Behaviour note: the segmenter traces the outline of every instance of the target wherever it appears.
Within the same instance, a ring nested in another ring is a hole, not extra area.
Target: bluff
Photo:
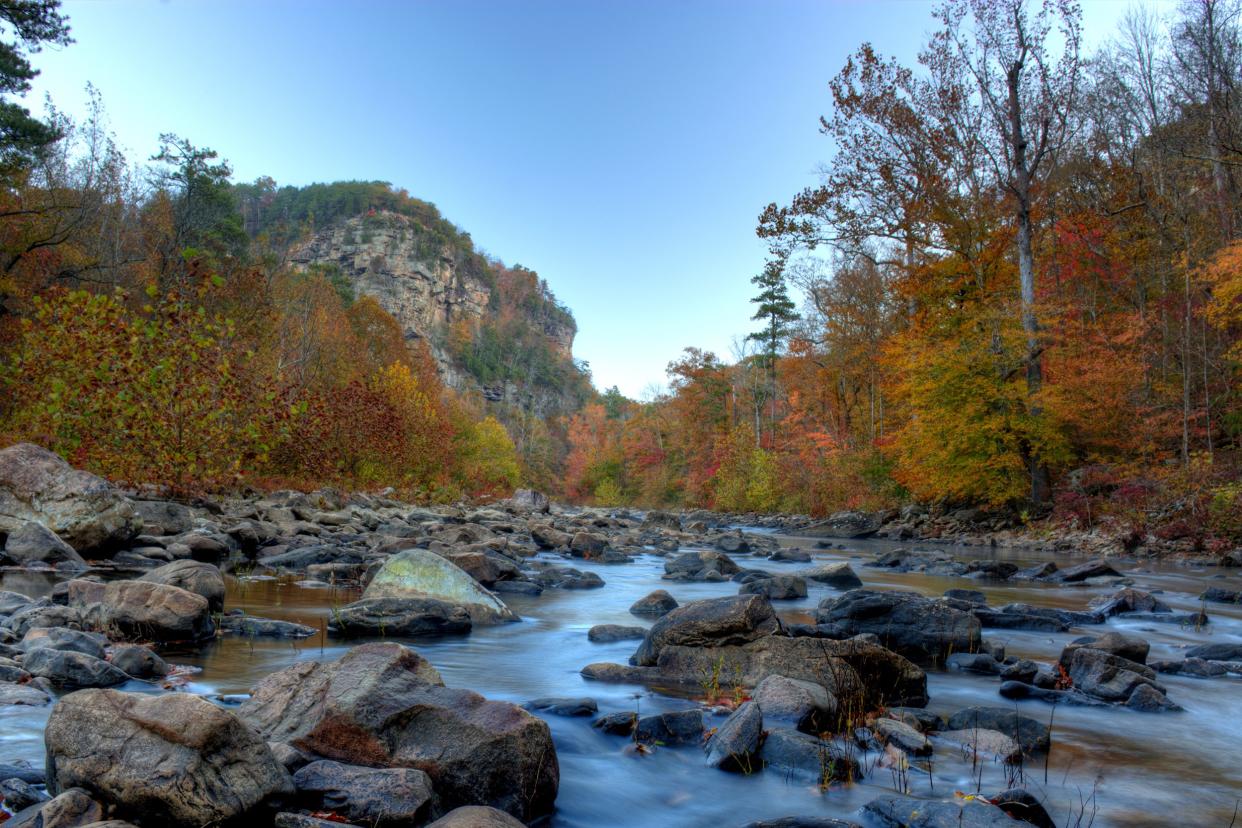
[[[480,394],[495,409],[515,409],[541,417],[576,411],[589,391],[589,376],[573,359],[572,349],[577,327],[572,315],[535,271],[519,266],[508,267],[478,252],[469,234],[445,219],[435,207],[381,182],[347,182],[275,189],[275,184],[263,180],[236,188],[244,223],[252,236],[264,235],[295,266],[325,275],[347,295],[372,297],[399,322],[407,341],[425,341],[446,384],[460,392]]]

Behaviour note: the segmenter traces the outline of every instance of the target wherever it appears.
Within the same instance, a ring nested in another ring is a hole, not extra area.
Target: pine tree
[[[63,46],[72,43],[66,18],[59,12],[60,0],[1,0],[0,8],[0,37],[7,36],[13,39],[0,40],[0,175],[10,178],[31,164],[47,146],[62,137],[52,124],[34,118],[26,108],[5,97],[21,96],[30,90],[30,83],[38,74],[27,58],[27,53],[37,53],[45,43]]]
[[[792,323],[798,319],[793,301],[789,298],[785,277],[786,257],[778,254],[767,262],[762,272],[750,280],[761,290],[751,301],[759,306],[751,319],[766,323],[761,330],[748,335],[747,340],[758,342],[763,350],[757,356],[760,365],[768,371],[769,381],[768,396],[771,407],[771,429],[775,432],[776,406],[776,362],[792,329]]]

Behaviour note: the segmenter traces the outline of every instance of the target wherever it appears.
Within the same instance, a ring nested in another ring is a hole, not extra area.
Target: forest
[[[1236,538],[1242,527],[1238,454],[1242,423],[1238,385],[1242,307],[1239,171],[1242,160],[1242,35],[1236,10],[1218,3],[1187,3],[1169,18],[1136,6],[1101,47],[1087,53],[1077,4],[1057,1],[1013,17],[1002,4],[947,4],[914,65],[902,65],[864,42],[829,83],[819,127],[826,144],[822,178],[786,201],[764,207],[756,230],[771,248],[768,264],[754,279],[757,329],[724,358],[691,347],[668,367],[669,391],[643,403],[606,396],[573,419],[566,483],[570,494],[604,503],[692,504],[732,511],[826,512],[891,507],[907,502],[984,505],[1030,521],[1045,517],[1084,528],[1106,521],[1132,531],[1158,530],[1173,537]]]

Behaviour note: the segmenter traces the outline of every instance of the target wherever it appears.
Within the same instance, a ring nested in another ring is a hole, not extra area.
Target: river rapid
[[[1058,826],[1230,826],[1242,791],[1242,678],[1159,677],[1183,712],[1151,714],[1116,708],[1054,707],[1040,700],[1008,701],[998,695],[999,678],[929,668],[930,711],[946,715],[971,705],[1003,706],[1052,725],[1052,751],[1020,770],[1023,785],[1042,799]],[[646,756],[627,749],[628,740],[592,729],[591,719],[548,715],[562,771],[553,828],[687,826],[722,828],[785,816],[830,816],[864,821],[856,811],[870,799],[906,786],[912,795],[943,798],[956,792],[994,794],[1010,786],[1015,771],[995,763],[974,764],[957,749],[936,739],[932,763],[917,763],[904,775],[880,766],[875,752],[861,758],[869,772],[860,783],[821,789],[768,772],[740,775],[708,768],[697,746],[659,747]],[[432,662],[448,685],[519,703],[542,696],[593,697],[601,713],[638,710],[643,714],[692,707],[696,703],[635,686],[592,682],[578,673],[591,662],[626,662],[638,642],[591,643],[586,632],[595,624],[651,625],[628,612],[630,604],[655,589],[668,589],[679,602],[737,594],[738,584],[662,581],[664,558],[646,554],[626,564],[605,565],[575,560],[573,566],[598,573],[607,583],[597,590],[546,590],[540,597],[507,593],[503,599],[523,618],[520,623],[476,628],[467,636],[402,640]],[[164,653],[170,663],[199,668],[180,691],[202,694],[228,705],[268,674],[304,659],[335,660],[351,645],[321,634],[297,641],[226,636],[197,651]],[[913,590],[934,597],[955,586],[983,590],[990,605],[1018,602],[1075,610],[1113,589],[1028,582],[1002,583],[894,572],[864,565],[878,554],[904,544],[858,540],[838,549],[814,551],[815,563],[849,561],[868,588]],[[1064,634],[984,629],[985,638],[1004,644],[1009,655],[1054,663],[1065,644],[1080,635],[1115,630],[1139,635],[1151,642],[1151,659],[1180,659],[1185,647],[1204,642],[1242,642],[1242,605],[1206,604],[1211,623],[1201,629],[1117,619]],[[229,577],[226,607],[259,616],[299,622],[322,630],[336,608],[358,598],[358,590],[299,586],[295,578]],[[1204,609],[1197,597],[1207,585],[1242,590],[1242,573],[1147,563],[1114,565],[1140,589],[1156,593],[1178,613]],[[42,734],[49,708],[0,707],[0,762],[44,763]],[[43,573],[11,571],[0,574],[0,588],[37,596],[51,592],[52,577]],[[811,581],[807,599],[773,603],[784,619],[803,622],[821,599],[840,592]],[[991,555],[1025,567],[1054,556],[997,549],[939,547],[969,560]],[[805,566],[739,555],[742,566],[791,573]],[[814,541],[781,536],[780,544],[814,549]],[[158,687],[134,681],[117,689],[160,692]],[[707,727],[720,725],[723,716],[708,717]],[[539,557],[564,563],[558,556],[543,552]]]

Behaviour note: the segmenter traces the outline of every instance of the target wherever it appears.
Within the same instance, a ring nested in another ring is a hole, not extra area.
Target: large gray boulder
[[[474,804],[491,805],[528,822],[551,812],[559,782],[559,768],[548,725],[516,705],[487,699],[468,690],[445,688],[437,671],[414,651],[393,642],[376,642],[352,648],[337,663],[302,662],[266,677],[237,712],[268,741],[285,742],[309,755],[355,765],[416,768],[429,776],[444,808]]]
[[[133,694],[107,690],[85,690],[65,696],[53,710],[45,732],[48,786],[54,794],[78,786],[115,807],[117,814],[151,824],[193,828],[237,820],[261,807],[268,799],[293,791],[290,777],[262,738],[230,712],[193,694]]]
[[[498,598],[478,584],[469,574],[443,557],[422,549],[408,549],[397,553],[388,559],[375,575],[363,594],[362,599],[387,598],[431,598],[462,607],[468,612],[473,624],[490,624],[518,620],[517,616]]]
[[[918,663],[942,662],[951,653],[971,653],[979,651],[982,645],[980,621],[971,614],[954,608],[943,601],[929,599],[916,593],[903,591],[879,591],[856,589],[835,598],[826,598],[820,604],[815,618],[824,634],[845,638],[861,634],[874,634],[881,644]]]
[[[51,566],[61,570],[77,571],[88,568],[86,563],[76,551],[52,531],[41,523],[34,521],[25,521],[9,533],[0,556],[0,561],[7,561],[17,566]]]
[[[212,564],[188,559],[173,562],[155,569],[137,579],[140,581],[174,586],[201,596],[207,600],[211,610],[217,613],[223,609],[226,590],[224,579],[218,567]]]
[[[73,468],[56,454],[31,444],[22,443],[0,450],[0,531],[11,534],[28,521],[35,521],[45,526],[80,553],[107,553],[120,547],[139,533],[142,523],[131,502],[106,481],[90,473]]]
[[[104,623],[114,635],[128,640],[177,641],[197,642],[213,637],[215,630],[210,605],[206,598],[175,586],[141,581],[113,581],[106,586],[102,599]]]

